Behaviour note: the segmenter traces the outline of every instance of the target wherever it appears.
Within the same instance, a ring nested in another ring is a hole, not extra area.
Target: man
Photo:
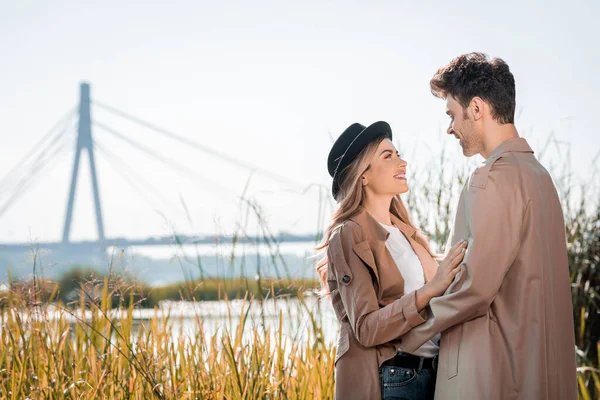
[[[464,156],[482,155],[485,160],[470,176],[462,191],[449,244],[453,245],[462,239],[468,240],[468,248],[460,272],[444,295],[430,301],[427,321],[402,337],[401,349],[410,353],[438,333],[442,332],[435,399],[477,399],[569,400],[577,398],[574,327],[563,214],[556,190],[549,174],[537,160],[525,139],[520,138],[514,124],[515,102],[515,82],[507,64],[499,58],[490,59],[482,53],[470,53],[458,57],[437,71],[430,83],[432,94],[446,100],[446,111],[450,119],[447,133],[459,140]]]

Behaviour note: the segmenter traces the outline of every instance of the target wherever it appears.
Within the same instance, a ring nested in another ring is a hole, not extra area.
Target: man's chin
[[[463,139],[459,139],[459,144],[462,150],[464,156],[469,157],[470,157],[474,154],[470,154],[469,151],[470,150],[466,147],[465,146],[464,141]]]
[[[463,155],[468,158],[469,158],[477,154],[479,153],[473,151],[467,148],[463,147],[462,146]]]

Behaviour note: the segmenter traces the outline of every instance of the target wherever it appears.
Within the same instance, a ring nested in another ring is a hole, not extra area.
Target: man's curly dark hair
[[[430,87],[433,94],[438,97],[445,98],[450,95],[466,108],[474,97],[479,97],[490,105],[493,118],[500,124],[514,123],[516,100],[516,93],[514,77],[506,63],[500,58],[489,59],[486,54],[476,52],[461,55],[452,60],[449,64],[437,70],[430,82]]]

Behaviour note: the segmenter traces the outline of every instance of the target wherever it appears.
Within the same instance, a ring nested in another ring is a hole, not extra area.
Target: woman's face
[[[377,196],[384,195],[395,195],[407,192],[408,188],[406,173],[407,162],[400,158],[398,152],[391,141],[386,138],[379,145],[377,150],[370,163],[369,167],[362,177],[362,183],[367,191]]]

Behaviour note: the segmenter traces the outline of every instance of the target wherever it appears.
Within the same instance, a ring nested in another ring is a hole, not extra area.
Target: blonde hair
[[[384,138],[370,142],[353,161],[342,172],[339,191],[337,194],[338,207],[334,211],[330,222],[324,233],[322,240],[315,248],[318,252],[318,256],[321,257],[317,263],[316,269],[319,275],[322,285],[322,294],[328,294],[327,282],[327,271],[328,265],[327,250],[331,236],[338,229],[349,219],[360,212],[361,207],[366,196],[364,187],[361,182],[361,177],[370,168],[370,162],[375,154],[378,147]],[[415,240],[421,245],[434,257],[426,238],[412,223],[409,216],[408,211],[399,195],[393,197],[390,206],[390,212],[404,223],[417,230]]]

